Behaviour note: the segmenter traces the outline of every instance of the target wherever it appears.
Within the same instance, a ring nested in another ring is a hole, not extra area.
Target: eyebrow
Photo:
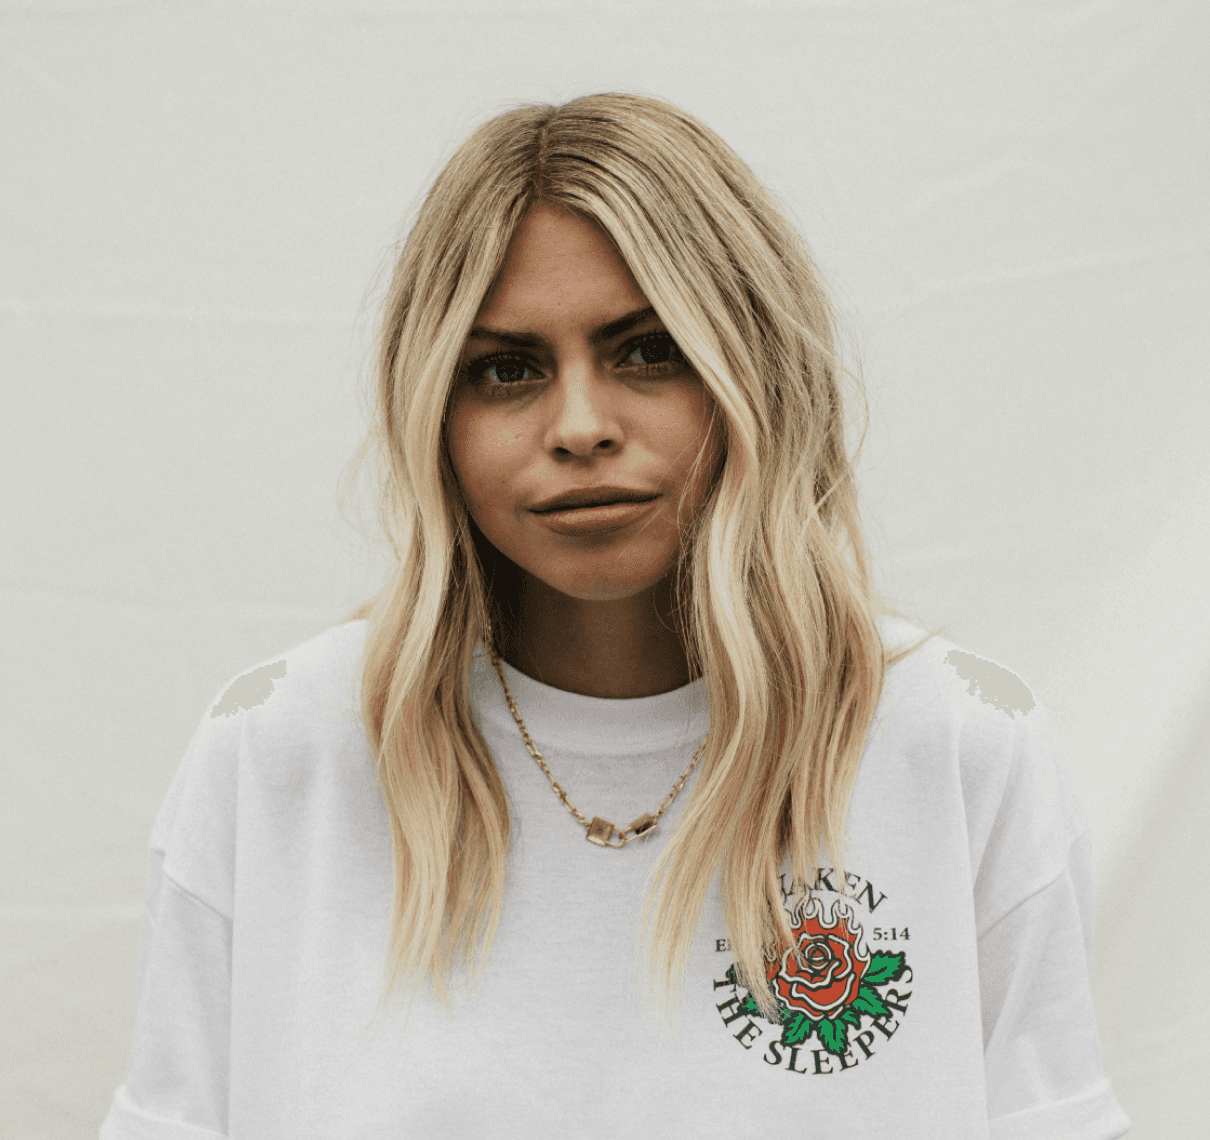
[[[649,306],[642,309],[636,310],[599,327],[589,335],[589,341],[594,344],[605,342],[625,333],[649,318],[657,316],[656,310]],[[538,334],[494,329],[476,326],[471,329],[468,338],[491,338],[520,347],[531,348],[548,347],[550,342],[544,337]]]

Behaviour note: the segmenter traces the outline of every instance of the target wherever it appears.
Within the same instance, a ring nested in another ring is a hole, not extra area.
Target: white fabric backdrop
[[[337,483],[363,429],[360,400],[383,263],[425,184],[472,125],[512,103],[610,89],[646,91],[678,102],[722,133],[781,197],[811,243],[853,330],[854,353],[871,391],[871,429],[862,465],[866,517],[885,589],[911,616],[1025,676],[1057,721],[1094,822],[1098,877],[1096,986],[1107,1067],[1140,1139],[1204,1136],[1209,1051],[1201,1023],[1210,775],[1210,614],[1202,595],[1210,560],[1210,394],[1199,366],[1208,352],[1210,9],[1198,0],[887,0],[622,3],[479,2],[143,3],[0,0],[0,469],[2,508],[0,726],[5,793],[0,798],[0,1136],[44,1140],[94,1136],[125,1066],[134,1019],[138,932],[150,826],[194,726],[223,680],[340,620],[377,582],[380,554],[341,518]]]

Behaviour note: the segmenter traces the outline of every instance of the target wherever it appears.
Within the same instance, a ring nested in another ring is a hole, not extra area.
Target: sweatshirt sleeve
[[[117,1090],[100,1131],[100,1140],[213,1140],[227,1135],[235,792],[243,718],[210,713],[197,729],[160,811],[151,836],[147,889],[140,944],[137,1018],[126,1080]]]
[[[1055,732],[1042,708],[1030,712],[1016,734],[1013,763],[976,881],[978,946],[988,1108],[992,1140],[1112,1140],[1125,1134],[1130,1124],[1102,1072],[1091,987],[1092,929],[1091,849],[1088,825]]]
[[[226,1135],[231,947],[231,921],[163,874],[163,852],[152,851],[141,941],[138,1012],[126,1083],[119,1087],[99,1136],[104,1140],[211,1140]]]

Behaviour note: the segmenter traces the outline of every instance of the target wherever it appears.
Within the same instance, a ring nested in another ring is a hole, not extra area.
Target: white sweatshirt
[[[783,1013],[777,1025],[763,1018],[735,979],[717,890],[706,905],[686,969],[678,1030],[666,1033],[635,996],[634,938],[648,870],[693,793],[695,773],[652,835],[614,851],[588,843],[529,754],[486,657],[475,660],[474,710],[508,788],[514,827],[501,926],[479,987],[451,1014],[423,992],[407,1018],[392,1006],[375,1022],[390,915],[392,864],[388,824],[357,704],[357,676],[367,623],[349,622],[233,680],[202,719],[154,827],[140,963],[139,1010],[129,1070],[101,1130],[102,1140],[376,1140],[380,1138],[832,1137],[842,1134],[925,1140],[1112,1140],[1129,1127],[1101,1071],[1089,982],[1092,908],[1088,826],[1049,719],[1011,671],[935,637],[889,671],[850,804],[846,885],[824,866],[802,892],[783,879],[803,961],[786,954],[768,970]],[[562,692],[503,666],[519,710],[552,771],[582,812],[624,824],[659,805],[703,738],[709,723],[702,681],[656,697],[611,701]],[[903,644],[922,632],[898,621],[882,623],[887,644]]]

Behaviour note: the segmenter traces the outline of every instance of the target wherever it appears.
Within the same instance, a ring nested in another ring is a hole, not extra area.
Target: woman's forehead
[[[480,307],[475,325],[515,330],[518,322],[547,321],[587,316],[591,309],[598,317],[603,310],[612,310],[613,317],[649,305],[629,269],[617,253],[608,237],[594,223],[561,207],[539,204],[528,213],[511,242],[501,270]]]

